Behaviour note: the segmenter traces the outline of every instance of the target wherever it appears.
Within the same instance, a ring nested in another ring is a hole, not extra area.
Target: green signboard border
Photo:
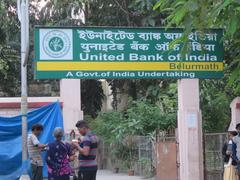
[[[123,27],[97,26],[81,26],[83,27],[71,26],[62,27],[56,26],[52,27],[40,26],[35,26],[34,35],[35,46],[34,47],[35,51],[34,66],[35,66],[34,71],[34,78],[37,79],[67,79],[67,77],[63,78],[67,73],[68,72],[72,72],[73,74],[80,71],[60,71],[56,73],[57,72],[51,71],[37,71],[36,68],[36,62],[39,62],[40,56],[40,51],[35,49],[39,49],[39,30],[42,29],[87,29],[91,30],[101,29],[99,30],[106,29],[113,29],[117,30],[126,29],[138,29],[136,30],[145,29],[153,29],[172,30],[176,30],[182,33],[183,29],[184,28],[172,28],[152,27]],[[218,79],[223,77],[223,72],[206,71],[202,72],[195,72],[191,71],[200,79]],[[186,77],[166,77],[162,76],[164,77],[141,77],[141,79],[182,79]],[[132,77],[122,77],[124,78],[118,77],[105,77],[105,80],[106,79],[122,79],[126,78],[131,79],[138,79],[140,78]],[[223,29],[215,28],[211,29],[205,32],[220,31],[219,33],[223,34]],[[99,79],[95,77],[92,77],[94,78],[89,77],[81,77],[80,79]],[[94,71],[82,71],[80,72],[92,73],[96,71]],[[220,48],[224,49],[223,44],[224,43],[220,43]],[[64,62],[61,60],[53,60],[51,61],[58,62]],[[70,78],[78,79],[80,78],[75,76]],[[224,57],[224,52],[221,52],[223,57]],[[132,71],[131,72],[135,73],[138,71]],[[183,72],[184,74],[184,71],[177,71],[179,72]],[[103,76],[99,78],[104,78]],[[152,71],[147,71],[150,72],[154,72]],[[163,71],[158,71],[161,72],[165,72]],[[107,71],[103,71],[101,72],[105,72]],[[125,72],[127,71],[123,71],[121,72]],[[89,61],[84,61],[87,62]],[[100,72],[102,71],[97,71]],[[117,71],[120,72],[122,71]],[[167,71],[170,72],[172,71]]]

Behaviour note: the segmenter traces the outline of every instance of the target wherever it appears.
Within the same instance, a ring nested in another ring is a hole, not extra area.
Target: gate
[[[227,142],[227,133],[208,133],[204,135],[204,162],[205,180],[222,180],[223,178],[223,165],[222,148],[225,142]]]
[[[222,180],[223,178],[223,163],[222,148],[225,142],[227,142],[227,133],[206,133],[203,138],[204,154],[204,179],[207,180]],[[171,175],[177,174],[177,176],[176,180],[178,179],[179,171],[179,165],[178,148],[178,144],[175,138],[162,138],[157,142],[158,146],[158,154],[159,152],[157,159],[158,159],[157,168],[157,178],[160,180],[167,174],[171,173],[167,172],[165,168],[167,167],[173,170]],[[172,156],[168,157],[169,153],[165,153],[171,151]],[[161,164],[161,160],[163,162],[167,162],[167,164]],[[165,160],[168,159],[167,161]]]
[[[158,137],[155,142],[151,143],[149,137],[145,137],[137,136],[137,140],[136,152],[138,152],[138,158],[135,163],[135,170],[136,174],[142,175],[146,175],[146,168],[151,168],[151,163],[153,163],[156,169],[157,180],[172,180],[178,180],[179,170],[178,144],[175,137]],[[208,133],[204,135],[203,139],[204,153],[204,180],[222,180],[223,174],[223,165],[222,148],[225,142],[227,142],[227,133]],[[99,149],[100,150],[99,167],[102,168],[112,169],[114,167],[110,156],[112,149],[109,145],[102,142]],[[141,160],[148,162],[143,165]],[[118,159],[118,163],[122,164],[122,162]],[[152,170],[148,170],[149,173]]]
[[[177,150],[178,152],[178,147],[176,142],[176,138],[174,137],[162,137],[158,139],[156,145],[156,154],[157,158],[156,169],[156,179],[159,180],[178,180],[178,155]]]

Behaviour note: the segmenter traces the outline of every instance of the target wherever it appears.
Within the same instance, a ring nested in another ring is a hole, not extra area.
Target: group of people
[[[46,151],[46,155],[45,159],[47,164],[48,172],[48,180],[69,180],[73,172],[70,162],[76,160],[78,154],[79,167],[78,168],[78,175],[76,178],[79,180],[96,180],[97,168],[97,162],[96,158],[98,142],[98,138],[90,129],[86,121],[82,120],[77,122],[76,126],[78,129],[81,137],[78,141],[66,142],[63,141],[64,133],[63,129],[59,127],[56,127],[53,134],[56,140],[47,144],[41,144],[38,138],[43,130],[43,126],[40,124],[36,124],[32,126],[32,133],[28,137],[28,150],[29,156],[31,163],[32,176],[31,180],[43,180],[43,160],[41,154],[42,151]]]
[[[233,131],[229,132],[229,141],[223,147],[222,152],[224,156],[224,180],[240,180],[240,123],[236,125],[236,131]]]

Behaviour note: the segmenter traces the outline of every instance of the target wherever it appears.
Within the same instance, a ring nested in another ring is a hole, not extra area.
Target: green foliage
[[[152,163],[151,159],[142,157],[139,161],[141,166],[143,169],[144,178],[152,178],[155,174],[155,173],[152,167]]]
[[[152,26],[161,25],[162,21],[158,19],[161,17],[158,13],[152,11],[152,7],[155,3],[157,1],[153,0],[93,0],[87,1],[86,17],[86,23],[87,25],[108,26]]]
[[[161,112],[160,108],[156,106],[146,102],[142,101],[135,101],[130,104],[130,106],[125,113],[125,117],[126,117],[122,122],[122,123],[117,125],[114,131],[115,134],[118,139],[127,135],[146,135],[156,130],[166,130],[171,129],[175,127],[176,118],[176,114],[174,113],[165,114],[164,112]]]
[[[223,82],[219,81],[208,80],[204,80],[202,81],[201,82],[201,97],[201,107],[203,119],[203,127],[206,132],[221,132],[225,130],[228,126],[230,122],[230,104],[233,97],[232,97],[228,95],[224,92],[226,87],[225,87]]]
[[[52,1],[47,1],[46,5],[37,13],[38,19],[38,24],[42,25],[57,26],[55,25],[61,26],[59,25],[72,26],[80,25],[83,23],[81,18],[79,18],[79,13],[84,10],[83,0],[50,0]]]
[[[165,85],[161,88],[161,92],[158,97],[159,98],[157,102],[156,103],[158,107],[159,107],[162,112],[167,113],[172,113],[176,112],[177,108],[177,93],[178,95],[177,88],[177,83],[170,83],[166,85]],[[164,87],[165,86],[167,87]]]
[[[2,59],[0,59],[0,71],[2,75],[0,77],[4,77],[5,79],[6,75],[6,72],[8,68],[6,62]]]
[[[16,6],[16,2],[12,0],[6,1],[8,0],[2,0],[0,3],[0,83],[0,91],[2,91],[8,95],[10,96],[14,96],[18,95],[19,91],[17,87],[19,84],[20,75],[19,72],[17,65],[19,65],[18,60],[19,62],[19,58],[16,54],[16,50],[10,45],[15,44],[17,44],[15,42],[19,41],[19,28],[17,18],[16,9],[15,11]]]
[[[167,130],[175,128],[176,122],[176,112],[166,113],[162,112],[159,107],[143,101],[132,101],[130,106],[127,110],[123,112],[113,111],[105,113],[100,114],[92,123],[91,127],[92,127],[94,131],[110,143],[114,142],[120,139],[124,139],[126,136],[141,135],[147,135],[157,130]]]
[[[136,136],[142,135],[144,136],[149,135],[156,131],[161,130],[167,130],[175,128],[176,124],[176,112],[171,112],[165,113],[160,110],[160,108],[155,105],[149,103],[145,101],[138,100],[129,102],[129,106],[127,110],[122,112],[114,111],[99,114],[99,115],[96,119],[91,121],[90,125],[94,132],[104,139],[104,141],[111,145],[111,156],[114,161],[112,162],[115,167],[119,166],[118,161],[123,161],[125,165],[128,169],[132,169],[134,165],[138,158],[137,145],[137,141]]]
[[[116,111],[113,111],[105,113],[100,113],[97,118],[90,123],[91,128],[109,144],[115,141],[116,139],[115,134],[113,134],[113,132],[118,124],[122,122],[123,118],[123,116],[121,112]]]
[[[85,9],[86,21],[85,25],[96,26],[122,26],[139,27],[148,26],[152,27],[157,26],[162,26],[164,22],[163,21],[163,15],[156,12],[152,11],[152,8],[156,1],[157,0],[91,0],[86,2],[87,8]],[[159,80],[149,80],[150,84],[145,80],[118,80],[109,80],[112,89],[113,95],[113,100],[114,98],[113,105],[114,109],[118,109],[118,99],[121,94],[126,94],[135,100],[142,97],[140,94],[142,93],[146,96],[146,90],[151,83],[155,86]],[[153,98],[156,97],[158,92],[154,90],[145,97],[152,102],[157,101]],[[148,85],[145,86],[141,86],[142,82]],[[152,97],[151,93],[155,93],[156,95]],[[128,87],[124,89],[124,85],[128,85]],[[141,93],[138,91],[142,91]]]
[[[230,112],[229,105],[232,99],[240,94],[240,53],[239,49],[240,41],[240,37],[239,33],[240,27],[240,5],[239,1],[231,0],[180,0],[174,1],[164,0],[160,0],[154,5],[154,10],[158,10],[160,13],[167,12],[167,23],[168,27],[177,26],[183,27],[186,35],[190,33],[194,29],[195,29],[201,32],[205,32],[211,28],[221,28],[225,29],[224,38],[223,38],[225,50],[225,77],[220,80],[201,80],[201,107],[203,115],[203,128],[208,132],[220,132],[225,130],[230,122]],[[187,38],[181,39],[186,42]]]
[[[240,29],[240,5],[239,1],[233,0],[178,0],[174,1],[164,0],[158,0],[154,7],[154,10],[157,10],[161,13],[167,13],[167,23],[168,27],[178,26],[183,27],[186,35],[190,33],[193,29],[195,29],[201,32],[204,32],[211,28],[221,28],[225,29],[224,37],[225,51],[225,55],[226,71],[230,77],[227,85],[235,89],[235,93],[240,94],[240,84],[238,83],[240,80],[240,54],[239,49],[240,41],[240,34],[238,33]],[[188,41],[185,37],[184,41]]]
[[[225,50],[225,61],[226,63],[225,78],[217,83],[213,83],[216,81],[202,81],[201,86],[201,106],[203,114],[204,128],[208,131],[221,131],[225,128],[229,118],[229,102],[235,96],[239,95],[240,89],[240,51],[238,47],[240,46],[239,22],[240,10],[240,1],[232,0],[126,0],[50,0],[42,9],[32,4],[30,7],[30,33],[32,38],[33,25],[56,25],[77,26],[81,25],[104,26],[164,26],[173,27],[177,26],[185,28],[185,38],[176,40],[186,40],[187,35],[193,29],[204,31],[213,27],[226,29],[224,38]],[[113,94],[115,98],[117,94],[121,93],[123,84],[127,83],[129,87],[126,93],[136,101],[130,103],[127,111],[123,112],[112,112],[100,115],[93,124],[97,129],[106,122],[106,126],[102,129],[98,129],[107,139],[112,139],[115,133],[119,133],[146,134],[155,129],[167,129],[171,127],[175,127],[177,104],[177,90],[175,81],[169,80],[153,79],[155,80],[116,80],[112,81]],[[0,55],[0,88],[9,95],[13,96],[20,95],[19,90],[19,82],[20,76],[19,69],[19,46],[20,42],[19,23],[17,19],[16,8],[16,0],[0,0],[0,49],[9,45],[11,51],[5,51],[4,58]],[[100,85],[96,82],[84,80],[82,84],[82,90],[85,94],[82,96],[84,111],[94,117],[101,108],[102,92]],[[33,69],[29,60],[29,82],[33,82]],[[85,25],[78,15],[80,11],[84,11],[86,18]],[[33,39],[31,38],[31,59],[33,58]],[[16,51],[18,57],[12,55],[12,50]],[[128,126],[133,127],[132,130],[128,130]],[[152,11],[153,6],[158,11]],[[46,81],[39,81],[40,84]],[[172,42],[171,46],[177,42]],[[89,91],[93,95],[88,95]],[[115,103],[113,107],[118,107]]]
[[[101,111],[102,103],[103,98],[104,100],[104,95],[102,87],[101,82],[97,80],[82,80],[81,83],[81,94],[82,108],[85,113],[85,114],[90,115],[94,118],[97,116],[97,112]]]
[[[0,3],[0,83],[0,90],[4,92],[8,96],[20,96],[20,29],[19,22],[17,16],[17,12],[16,1],[10,0],[2,0]],[[30,3],[30,55],[28,69],[28,84],[34,82],[33,77],[33,67],[31,64],[31,59],[33,59],[33,29],[35,25],[56,26],[64,25],[67,26],[76,26],[82,24],[82,20],[79,16],[79,13],[84,10],[83,1],[79,0],[60,0],[62,1],[56,0],[52,1],[47,1],[44,7],[40,7],[36,0],[35,3]],[[82,103],[83,109],[85,113],[91,115],[92,117],[96,117],[97,112],[101,110],[102,101],[103,97],[103,91],[100,82],[93,80],[83,80],[82,85]],[[45,80],[43,81],[38,81],[38,83],[52,83],[54,87],[54,81]]]

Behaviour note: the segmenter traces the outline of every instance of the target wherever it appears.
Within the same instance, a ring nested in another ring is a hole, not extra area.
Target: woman
[[[236,167],[237,163],[234,158],[236,153],[236,144],[234,144],[232,140],[235,135],[236,137],[237,133],[238,132],[233,131],[231,132],[229,132],[229,139],[228,143],[225,144],[223,148],[224,162],[224,180],[235,180],[239,179],[237,177]]]
[[[70,175],[72,171],[71,167],[70,166],[70,161],[73,161],[75,157],[71,149],[71,146],[62,142],[62,138],[64,134],[63,130],[60,128],[55,128],[54,132],[53,134],[56,140],[48,145],[47,150],[46,160],[48,168],[48,180],[68,180],[70,179]]]

